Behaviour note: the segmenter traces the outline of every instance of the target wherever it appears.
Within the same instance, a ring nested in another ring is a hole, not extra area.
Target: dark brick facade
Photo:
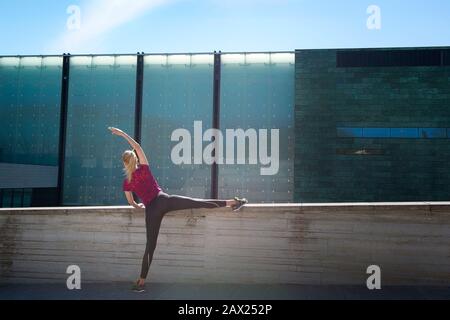
[[[445,63],[449,48],[442,48],[442,65],[426,66],[426,56],[424,66],[337,67],[337,52],[342,50],[296,50],[296,89],[295,118],[296,122],[295,181],[295,202],[393,201],[441,201],[450,199],[450,135],[430,138],[426,136],[400,138],[396,136],[381,138],[339,136],[337,128],[401,128],[442,128],[450,128],[450,67]],[[349,51],[390,51],[387,49],[347,50]],[[370,65],[370,60],[361,63]],[[377,61],[379,65],[387,62]]]

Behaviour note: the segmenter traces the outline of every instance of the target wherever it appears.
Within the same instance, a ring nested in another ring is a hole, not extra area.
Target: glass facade
[[[294,139],[294,53],[259,53],[255,54],[222,54],[219,119],[223,140],[216,150],[219,157],[218,189],[220,198],[229,198],[235,195],[247,196],[253,202],[292,202]],[[66,137],[62,194],[63,205],[114,205],[127,204],[122,189],[123,174],[121,155],[129,146],[125,140],[114,136],[106,129],[110,126],[118,127],[135,136],[138,59],[136,55],[70,56],[68,89]],[[214,90],[214,54],[202,54],[144,55],[142,99],[141,142],[150,162],[153,173],[167,193],[207,198],[211,197],[212,169],[212,140],[218,135],[212,131],[214,112],[213,104]],[[59,162],[59,142],[63,62],[63,57],[0,57],[0,117],[3,130],[0,131],[0,163],[48,166],[57,167]],[[50,191],[47,186],[33,187],[17,186],[0,188],[2,206],[28,206],[37,198],[55,202],[57,198],[56,175]],[[234,136],[243,136],[242,144]],[[43,167],[33,167],[41,173]]]
[[[144,77],[142,123],[142,145],[148,158],[153,173],[164,190],[169,193],[197,197],[209,198],[211,189],[211,167],[195,156],[195,152],[200,153],[206,143],[202,142],[198,143],[194,142],[195,138],[202,140],[201,133],[194,136],[194,122],[201,122],[202,130],[211,128],[212,118],[214,58],[213,54],[199,55],[150,55],[144,57]],[[184,142],[186,143],[186,148],[172,156],[172,151],[176,145]],[[187,134],[183,137],[176,135],[178,128]],[[181,163],[174,158],[179,156],[186,157]]]
[[[122,181],[123,177],[121,155],[124,150],[129,148],[125,140],[111,134],[107,128],[111,126],[118,127],[133,135],[134,131],[134,125],[136,82],[136,56],[76,56],[70,58],[70,73],[68,106],[65,169],[63,195],[64,205],[110,205],[123,203]]]
[[[0,140],[0,162],[7,163],[58,166],[59,127],[62,62],[62,57],[0,57],[0,117],[1,121]]]
[[[293,202],[293,197],[292,193],[294,181],[293,163],[294,153],[294,96],[295,62],[294,54],[286,53],[261,53],[257,54],[222,54],[220,127],[225,136],[226,129],[241,129],[249,135],[246,141],[244,162],[239,160],[237,142],[234,146],[234,155],[224,152],[225,163],[219,166],[219,197],[228,198],[238,195],[244,195],[254,202]],[[263,174],[263,167],[272,167],[268,175]],[[278,151],[275,147],[275,141],[280,146]],[[232,143],[226,138],[227,147]],[[270,164],[267,160],[272,157]],[[277,137],[275,131],[279,129]]]
[[[0,208],[19,207],[27,207],[31,206],[32,194],[33,189],[0,189]]]

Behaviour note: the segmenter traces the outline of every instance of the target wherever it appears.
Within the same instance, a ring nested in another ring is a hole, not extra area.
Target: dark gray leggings
[[[198,199],[174,195],[169,195],[161,191],[156,198],[146,205],[145,213],[146,221],[146,226],[147,240],[145,252],[142,263],[141,274],[141,278],[145,279],[147,276],[156,246],[162,220],[165,214],[171,211],[187,209],[202,208],[211,208],[226,207],[226,200],[212,200]]]

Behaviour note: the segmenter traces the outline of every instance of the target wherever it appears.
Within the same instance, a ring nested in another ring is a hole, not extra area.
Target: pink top
[[[130,191],[135,193],[141,200],[146,206],[149,203],[157,196],[161,189],[151,172],[149,166],[145,164],[142,164],[133,172],[131,182],[129,183],[126,177],[123,183],[123,191]]]

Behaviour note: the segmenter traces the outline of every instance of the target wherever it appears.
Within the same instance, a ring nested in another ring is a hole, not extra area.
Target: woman
[[[230,207],[235,211],[239,209],[249,201],[236,197],[232,200],[211,200],[197,199],[174,195],[169,195],[163,192],[150,170],[147,158],[143,150],[139,144],[123,131],[116,128],[110,127],[109,130],[115,135],[125,138],[129,143],[134,151],[125,151],[122,156],[126,178],[123,183],[123,189],[129,204],[138,209],[142,208],[145,209],[145,215],[147,238],[146,248],[143,259],[140,277],[132,289],[139,292],[144,291],[145,278],[146,279],[156,246],[160,227],[162,220],[165,214],[171,211],[198,208],[207,208]],[[142,203],[136,203],[131,192],[134,192],[141,199]]]

